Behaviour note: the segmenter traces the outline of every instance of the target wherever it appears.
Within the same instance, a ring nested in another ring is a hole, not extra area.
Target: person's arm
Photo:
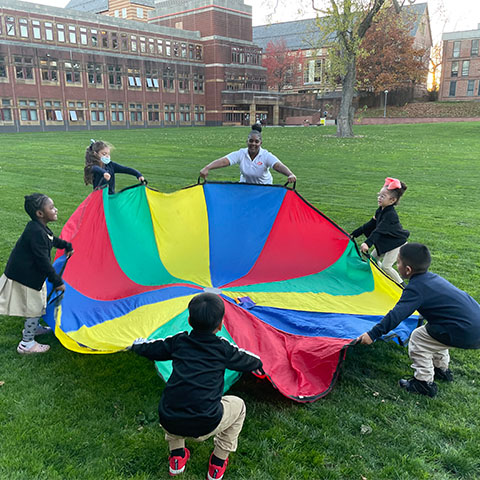
[[[93,165],[91,168],[94,179],[97,178],[99,179],[97,186],[95,181],[93,182],[95,187],[99,187],[109,183],[108,182],[110,181],[111,175],[104,169],[97,165]]]
[[[258,370],[262,370],[263,364],[259,357],[252,353],[233,345],[226,340],[223,340],[225,343],[227,362],[226,360],[226,367],[231,370],[245,372],[249,372]]]
[[[273,165],[273,169],[274,169],[280,173],[288,177],[288,182],[291,183],[296,182],[296,177],[289,168],[285,165],[279,160]]]
[[[54,247],[58,249],[64,249],[66,253],[66,256],[69,257],[73,254],[73,247],[71,243],[62,239],[58,237],[54,237],[53,244]]]
[[[372,217],[368,222],[354,230],[350,235],[354,238],[358,237],[363,234],[367,236],[369,236],[376,226],[376,218]]]
[[[113,162],[111,162],[114,169],[114,172],[117,173],[128,174],[134,176],[141,182],[145,181],[144,177],[140,172],[133,168],[121,165],[117,163]]]
[[[230,166],[230,162],[227,157],[223,157],[213,161],[212,162],[201,169],[200,174],[201,177],[206,179],[210,170],[215,169],[221,168],[225,167]]]
[[[358,343],[366,344],[370,344],[380,337],[386,334],[395,328],[404,320],[414,313],[421,306],[421,294],[415,289],[407,287],[403,291],[402,296],[393,309],[388,312],[380,322],[375,325],[372,329],[364,333],[357,338]]]
[[[172,337],[168,337],[165,339],[150,340],[144,339],[136,339],[129,349],[137,354],[145,357],[153,361],[162,361],[171,359],[172,345],[176,336]]]
[[[54,289],[56,289],[63,285],[63,280],[57,273],[51,264],[50,251],[50,244],[45,233],[36,231],[36,234],[32,235],[30,239],[30,247],[33,254],[36,267],[49,281],[52,285]]]

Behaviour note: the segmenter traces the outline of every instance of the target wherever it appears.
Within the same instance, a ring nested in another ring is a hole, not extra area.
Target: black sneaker
[[[439,380],[447,382],[453,382],[454,380],[452,371],[448,368],[445,370],[438,368],[439,367],[434,367],[434,376],[435,380]]]
[[[408,380],[400,379],[399,382],[400,387],[405,389],[408,393],[416,393],[427,396],[434,397],[437,395],[438,389],[437,385],[433,382],[428,382],[419,380],[415,378],[412,378]]]

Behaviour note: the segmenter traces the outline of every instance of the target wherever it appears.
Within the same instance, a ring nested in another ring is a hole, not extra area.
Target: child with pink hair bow
[[[396,263],[400,247],[405,244],[409,235],[409,231],[404,229],[399,220],[395,207],[407,188],[406,184],[395,178],[387,177],[383,187],[378,194],[377,198],[379,207],[370,221],[366,223],[352,232],[351,236],[355,238],[363,234],[367,237],[360,247],[361,251],[366,254],[373,245],[372,256],[388,275],[399,284],[404,285],[403,280],[393,266]]]

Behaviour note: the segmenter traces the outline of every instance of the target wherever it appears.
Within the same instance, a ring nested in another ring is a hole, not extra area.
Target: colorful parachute
[[[139,337],[162,338],[189,329],[186,306],[193,296],[205,290],[219,293],[224,300],[226,311],[222,335],[242,348],[258,354],[262,358],[268,378],[283,395],[298,401],[313,401],[328,393],[334,382],[348,345],[380,319],[398,300],[402,289],[375,266],[361,258],[354,243],[342,229],[307,202],[294,190],[283,187],[229,183],[205,183],[167,194],[139,185],[109,196],[106,190],[92,192],[65,224],[61,237],[74,243],[75,253],[67,263],[63,277],[67,288],[63,300],[56,308],[49,306],[46,319],[65,348],[84,353],[110,353],[123,350]],[[393,332],[400,341],[406,341],[417,320],[412,316]],[[170,362],[158,362],[157,369],[166,380],[171,372]],[[226,372],[226,390],[238,377],[237,372]],[[59,270],[65,261],[65,256],[56,258],[55,266]]]

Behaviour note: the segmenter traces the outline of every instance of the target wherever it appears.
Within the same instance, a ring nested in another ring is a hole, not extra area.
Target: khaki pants
[[[235,396],[228,395],[222,397],[223,413],[222,419],[216,429],[209,433],[200,437],[192,437],[192,440],[200,442],[214,436],[214,449],[213,454],[224,461],[228,456],[230,452],[236,451],[238,443],[238,437],[242,429],[246,413],[245,405],[243,400]],[[170,433],[165,430],[165,440],[168,442],[170,451],[176,449],[185,447],[185,437],[178,436]]]
[[[443,370],[448,368],[450,359],[448,347],[431,337],[428,333],[425,326],[423,325],[414,330],[411,335],[408,347],[408,351],[410,358],[414,363],[410,366],[415,370],[414,377],[418,380],[432,382],[434,379],[434,366]]]
[[[403,280],[393,266],[397,261],[398,256],[400,248],[404,245],[401,246],[389,251],[384,253],[383,255],[379,256],[375,248],[372,253],[372,257],[376,260],[378,264],[390,277],[398,283],[402,283]]]

